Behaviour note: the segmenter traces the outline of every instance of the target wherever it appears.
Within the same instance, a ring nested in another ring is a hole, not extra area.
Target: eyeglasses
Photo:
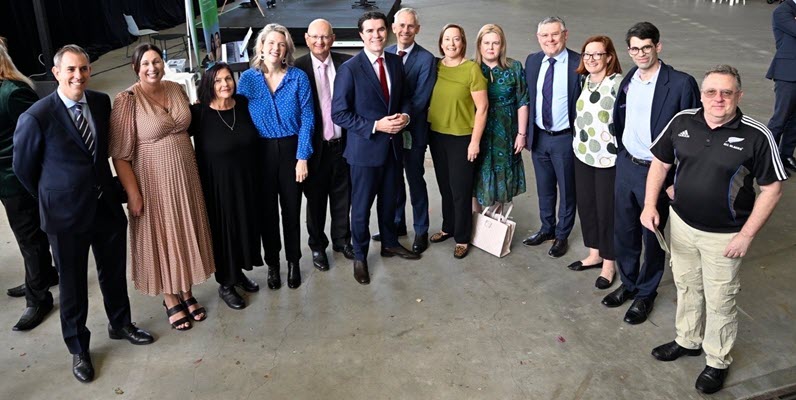
[[[634,56],[639,54],[639,51],[643,52],[643,54],[649,54],[655,46],[651,45],[646,45],[640,48],[636,47],[629,47],[628,50],[629,54]]]
[[[594,60],[601,60],[604,56],[608,54],[609,53],[603,52],[599,53],[583,53],[582,56],[585,60],[591,59]]]
[[[722,98],[730,98],[740,91],[726,90],[708,89],[701,92],[707,98],[715,98],[718,94]]]
[[[308,35],[309,38],[316,41],[320,39],[320,40],[324,41],[328,41],[333,37],[330,35]]]

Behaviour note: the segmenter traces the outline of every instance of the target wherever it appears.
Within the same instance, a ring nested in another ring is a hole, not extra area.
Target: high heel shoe
[[[268,265],[267,282],[267,286],[272,290],[276,290],[281,287],[280,268],[279,264],[274,265]]]
[[[188,316],[181,318],[174,322],[170,322],[170,317],[181,312],[187,312],[186,306],[182,303],[179,303],[172,308],[168,308],[164,300],[163,305],[166,310],[167,316],[167,321],[169,321],[173,329],[180,331],[188,330],[192,328],[191,320]],[[186,324],[187,325],[181,328],[178,326]]]

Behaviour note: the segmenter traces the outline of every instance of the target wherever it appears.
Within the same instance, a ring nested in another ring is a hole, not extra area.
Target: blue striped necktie
[[[82,111],[82,107],[83,107],[81,103],[76,103],[73,108],[73,112],[75,117],[75,124],[77,128],[81,135],[83,141],[90,153],[92,157],[95,155],[94,139],[90,128],[88,122],[84,117]]]
[[[557,61],[553,57],[548,59],[549,64],[544,80],[542,90],[542,119],[545,130],[552,130],[553,125],[552,106],[554,72],[554,66]]]

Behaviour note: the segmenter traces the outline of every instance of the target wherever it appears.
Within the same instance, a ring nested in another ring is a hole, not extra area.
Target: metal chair
[[[126,22],[129,33],[137,38],[134,43],[138,42],[142,36],[146,36],[151,44],[152,41],[151,35],[157,35],[159,32],[155,30],[147,29],[139,29],[133,17],[129,15],[123,14]],[[129,57],[129,43],[126,49],[126,57]]]

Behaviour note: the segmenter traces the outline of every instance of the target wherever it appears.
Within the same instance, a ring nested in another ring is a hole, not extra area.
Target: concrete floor
[[[520,241],[539,226],[532,168],[526,154],[529,192],[517,198],[514,219],[519,224],[511,255],[500,260],[477,249],[463,261],[454,261],[450,244],[432,245],[419,262],[379,258],[377,243],[371,250],[372,284],[361,287],[352,277],[350,262],[330,251],[332,269],[322,274],[311,267],[309,248],[303,247],[303,285],[297,290],[264,291],[247,297],[251,305],[243,311],[232,311],[219,300],[214,281],[199,286],[193,291],[209,310],[209,319],[183,334],[169,329],[159,298],[145,297],[129,288],[134,320],[158,337],[154,345],[139,347],[109,340],[95,271],[90,273],[90,310],[88,326],[94,333],[91,352],[98,373],[94,383],[82,386],[70,375],[71,360],[62,341],[58,313],[52,313],[38,329],[25,333],[10,331],[23,309],[25,300],[0,297],[0,399],[173,399],[230,399],[247,398],[302,399],[700,399],[692,385],[705,363],[701,356],[668,363],[657,362],[649,354],[652,348],[674,338],[675,295],[670,272],[664,276],[655,309],[647,323],[634,327],[621,322],[626,308],[607,309],[598,302],[607,293],[593,288],[596,272],[573,273],[564,266],[584,256],[579,226],[572,232],[570,253],[558,261],[547,258],[546,248],[528,249]],[[773,7],[759,0],[731,7],[705,0],[485,1],[420,0],[403,2],[420,10],[423,29],[418,39],[426,48],[435,49],[438,31],[446,22],[460,22],[468,32],[471,55],[477,29],[486,22],[499,22],[508,33],[509,55],[521,59],[539,47],[533,34],[537,20],[554,13],[569,22],[571,48],[578,49],[590,34],[607,33],[623,48],[624,32],[635,22],[648,19],[662,29],[663,60],[699,78],[708,66],[729,62],[741,71],[746,94],[741,105],[746,113],[766,123],[773,106],[773,84],[763,78],[774,50],[769,21]],[[796,228],[794,183],[786,182],[784,197],[771,220],[755,241],[742,269],[743,290],[738,297],[740,329],[726,388],[712,398],[743,398],[796,383],[796,302],[793,293]],[[0,219],[0,287],[11,287],[23,281],[21,259],[4,215]],[[93,77],[92,88],[114,94],[133,83],[132,71],[122,68]],[[440,227],[439,198],[433,171],[428,171],[432,231]],[[95,72],[126,63],[123,48],[106,55],[93,65]],[[250,275],[265,287],[265,269],[258,269]],[[624,52],[621,59],[626,71],[632,65]]]

